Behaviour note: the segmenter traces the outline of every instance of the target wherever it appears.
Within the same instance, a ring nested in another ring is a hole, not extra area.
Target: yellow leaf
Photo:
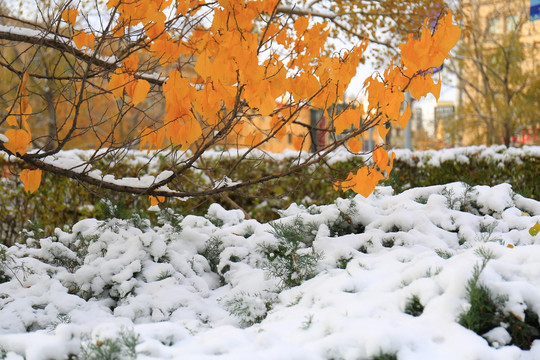
[[[198,57],[194,68],[197,73],[202,77],[205,78],[209,76],[210,76],[211,72],[212,63],[209,58],[208,52],[207,51],[203,51]]]
[[[63,20],[70,24],[71,26],[75,25],[76,19],[79,13],[80,12],[76,9],[67,9],[63,11],[61,16]]]
[[[372,154],[373,160],[375,164],[381,171],[385,171],[388,165],[389,157],[388,153],[387,152],[384,148],[380,147],[378,147],[378,148],[374,150]]]
[[[16,127],[18,126],[17,120],[15,116],[13,115],[9,115],[8,117],[7,115],[6,121],[8,124],[8,125]],[[8,110],[9,111],[10,111],[9,107]]]
[[[95,38],[96,37],[92,34],[88,34],[83,31],[78,31],[73,37],[73,42],[75,43],[76,47],[80,49],[84,47],[89,48],[87,49],[92,49],[94,44]]]
[[[4,143],[4,147],[8,150],[14,154],[19,153],[21,156],[25,154],[27,150],[27,146],[28,146],[31,140],[31,135],[27,131],[20,129],[10,129],[5,132],[5,136],[9,139],[10,142]]]
[[[370,167],[364,166],[358,170],[355,174],[351,172],[348,176],[346,180],[335,183],[334,185],[334,189],[341,188],[344,190],[350,189],[359,194],[367,198],[373,191],[380,180],[384,179],[384,177],[381,173]]]
[[[138,149],[143,150],[146,145],[147,144],[151,145],[148,148],[147,152],[153,149],[160,149],[163,143],[165,136],[165,131],[164,127],[160,127],[157,131],[147,127],[142,130],[140,134],[140,145]]]
[[[122,67],[126,70],[124,71],[130,73],[134,73],[136,72],[138,68],[139,58],[137,54],[136,53],[132,53],[132,54],[125,58],[123,62]]]
[[[127,94],[131,97],[133,105],[135,106],[146,99],[148,92],[150,88],[150,84],[146,80],[142,79],[139,79],[133,82],[128,86],[126,88]]]
[[[531,236],[536,236],[540,231],[540,224],[539,222],[535,222],[537,223],[529,229],[529,232]]]
[[[361,120],[361,117],[363,113],[362,107],[358,107],[354,109],[347,109],[338,115],[338,117],[333,121],[336,134],[340,134],[351,127],[358,126]]]
[[[181,145],[183,149],[186,149],[194,143],[200,138],[202,134],[202,130],[198,121],[197,120],[187,116],[184,116],[183,118],[172,121],[167,124],[167,135],[169,139],[173,144],[177,145]]]
[[[347,143],[349,150],[355,153],[359,153],[363,148],[363,141],[361,137],[355,137],[350,139],[349,139]]]
[[[304,138],[301,136],[294,136],[293,139],[293,147],[296,151],[300,151],[302,148],[304,142]]]
[[[296,32],[297,37],[300,38],[304,32],[306,30],[309,23],[309,17],[307,16],[301,16],[303,17],[299,17],[294,23],[294,27]]]
[[[411,116],[411,109],[410,104],[407,103],[406,108],[402,115],[399,116],[396,120],[397,124],[404,129],[406,128],[409,120],[410,120]]]
[[[121,97],[123,96],[123,92],[126,85],[129,80],[129,76],[121,71],[121,69],[117,69],[111,76],[111,78],[109,82],[109,89],[113,94],[116,97]]]
[[[35,192],[38,189],[41,182],[42,170],[40,169],[31,170],[27,169],[23,169],[20,174],[19,177],[22,182],[24,186],[25,190],[31,193]]]
[[[164,202],[165,198],[164,196],[150,196],[150,202],[151,206],[154,206],[159,204],[160,203]]]
[[[428,93],[432,93],[437,100],[440,95],[441,84],[440,77],[439,73],[439,83],[435,84],[430,74],[427,74],[423,76],[416,76],[412,79],[408,89],[413,97],[418,100],[423,96],[427,95]]]
[[[245,145],[250,148],[255,147],[259,144],[262,139],[262,134],[259,132],[255,132],[257,133],[251,133],[246,136],[245,141]]]

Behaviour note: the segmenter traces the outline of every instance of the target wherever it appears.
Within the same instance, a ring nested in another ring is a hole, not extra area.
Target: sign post
[[[530,0],[530,21],[540,20],[540,0]]]

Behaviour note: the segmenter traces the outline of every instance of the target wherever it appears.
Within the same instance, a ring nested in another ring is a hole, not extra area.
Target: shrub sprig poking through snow
[[[131,329],[121,328],[117,337],[100,339],[94,339],[84,342],[81,347],[81,351],[78,358],[82,360],[135,360],[137,357],[136,345],[140,342],[140,336]]]
[[[255,293],[239,292],[239,293],[229,297],[221,301],[230,314],[239,319],[240,326],[244,327],[248,327],[258,323],[265,319],[269,310],[271,309],[272,305],[276,300],[275,294],[267,292],[261,293]]]
[[[291,287],[299,285],[304,281],[314,276],[317,263],[321,259],[322,254],[318,252],[311,246],[313,242],[316,230],[314,224],[304,224],[300,218],[296,217],[292,224],[288,224],[279,222],[271,222],[272,229],[271,234],[278,239],[277,243],[270,243],[261,245],[261,249],[267,260],[265,266],[271,276],[280,279],[284,286]]]
[[[515,345],[524,350],[529,350],[534,340],[540,339],[540,325],[538,315],[527,306],[523,312],[523,316],[517,315],[511,312],[505,310],[505,303],[509,300],[506,296],[494,294],[490,288],[480,282],[480,276],[486,267],[489,261],[494,258],[494,254],[490,251],[481,247],[477,249],[477,253],[482,259],[481,264],[475,265],[472,276],[467,283],[467,295],[470,306],[468,310],[459,315],[459,323],[463,326],[486,338],[492,346],[497,347],[503,346],[509,344]]]

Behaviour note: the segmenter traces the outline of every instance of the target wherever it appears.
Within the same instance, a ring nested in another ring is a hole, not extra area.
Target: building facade
[[[540,87],[540,20],[535,20],[534,9],[532,17],[530,0],[471,0],[462,2],[462,17],[464,32],[456,55],[451,64],[452,71],[459,79],[459,96],[457,114],[458,128],[452,129],[454,137],[458,133],[463,145],[480,144],[498,144],[515,145],[525,138],[519,135],[524,131],[532,134],[527,141],[534,141],[540,119],[538,92]]]

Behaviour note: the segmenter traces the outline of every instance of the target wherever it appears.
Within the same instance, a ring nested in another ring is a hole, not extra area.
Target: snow
[[[309,246],[322,255],[316,266],[315,276],[292,288],[283,287],[283,280],[271,276],[264,248],[279,243],[271,225],[245,219],[241,211],[224,209],[216,204],[211,205],[206,217],[188,215],[180,220],[180,228],[169,224],[151,228],[148,223],[136,229],[129,221],[113,219],[102,221],[87,219],[77,223],[68,233],[57,228],[55,237],[28,240],[27,244],[4,248],[8,260],[0,266],[8,280],[0,284],[0,355],[4,349],[7,359],[44,360],[78,354],[84,346],[118,336],[125,328],[140,336],[136,351],[141,359],[369,359],[381,353],[396,353],[399,360],[448,359],[536,359],[540,357],[540,342],[535,341],[529,351],[510,344],[511,337],[504,323],[481,336],[460,325],[457,319],[469,306],[465,289],[475,267],[483,261],[479,254],[488,250],[493,254],[478,279],[493,292],[505,298],[504,311],[523,318],[527,308],[540,313],[540,235],[533,237],[528,231],[540,218],[540,202],[513,194],[509,185],[466,187],[461,182],[409,190],[394,196],[390,188],[380,187],[368,198],[339,199],[332,205],[305,207],[294,205],[282,211],[282,218],[275,222],[303,228],[306,243],[297,254],[310,252]],[[422,315],[416,317],[403,313],[407,302],[414,294],[425,307]],[[346,227],[351,224],[359,225],[356,232]],[[212,243],[218,251],[211,253]]]

